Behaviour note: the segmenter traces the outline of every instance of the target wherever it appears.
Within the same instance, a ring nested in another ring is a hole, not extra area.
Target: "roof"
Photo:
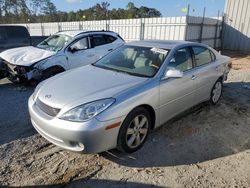
[[[107,32],[112,33],[110,32],[114,33],[111,31],[98,30],[92,31],[94,30],[90,31],[92,30],[71,30],[67,31],[62,31],[57,33],[60,34],[64,34],[69,36],[74,37],[80,34],[88,33],[95,32]]]
[[[87,32],[87,30],[71,30],[69,31],[64,31],[58,32],[58,34],[62,34],[72,36],[70,37],[74,37],[82,33]]]
[[[18,27],[27,28],[25,26],[19,25],[11,25],[5,24],[1,24],[0,27]]]
[[[129,45],[142,46],[150,47],[154,47],[166,49],[172,49],[177,46],[179,45],[188,44],[195,44],[192,42],[185,41],[171,40],[145,40],[141,41],[138,41],[126,43]]]

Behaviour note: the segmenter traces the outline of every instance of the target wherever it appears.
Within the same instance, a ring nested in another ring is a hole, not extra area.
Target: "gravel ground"
[[[99,154],[87,155],[70,152],[53,145],[37,134],[30,122],[27,107],[27,100],[35,88],[15,85],[5,80],[0,80],[0,130],[1,134],[0,139],[0,186],[34,186],[45,187],[49,186],[56,187],[177,187],[250,187],[250,69],[236,68],[239,70],[232,70],[229,75],[229,79],[225,84],[223,96],[219,104],[215,106],[211,106],[205,103],[194,108],[155,131],[150,135],[144,147],[137,152],[129,155],[122,154],[115,150],[110,151]]]

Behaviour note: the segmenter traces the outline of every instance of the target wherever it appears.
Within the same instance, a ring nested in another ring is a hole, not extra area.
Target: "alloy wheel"
[[[128,128],[127,130],[126,137],[126,141],[127,145],[131,148],[135,148],[141,145],[146,137],[148,132],[149,126],[149,122],[146,116],[142,115],[137,115],[130,123]]]

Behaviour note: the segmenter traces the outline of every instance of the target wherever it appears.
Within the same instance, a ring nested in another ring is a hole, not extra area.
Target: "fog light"
[[[79,147],[82,147],[80,148],[84,149],[84,144],[80,143],[78,143]]]

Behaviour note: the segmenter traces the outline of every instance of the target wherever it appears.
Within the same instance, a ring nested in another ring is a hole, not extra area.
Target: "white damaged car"
[[[95,62],[103,56],[115,49],[124,44],[124,41],[117,33],[109,31],[86,31],[81,30],[77,31],[67,31],[59,32],[51,36],[36,46],[35,47],[31,46],[10,49],[0,53],[0,57],[2,77],[6,77],[13,82],[24,82],[33,80],[38,81],[46,79],[54,75],[70,69],[90,64]]]

